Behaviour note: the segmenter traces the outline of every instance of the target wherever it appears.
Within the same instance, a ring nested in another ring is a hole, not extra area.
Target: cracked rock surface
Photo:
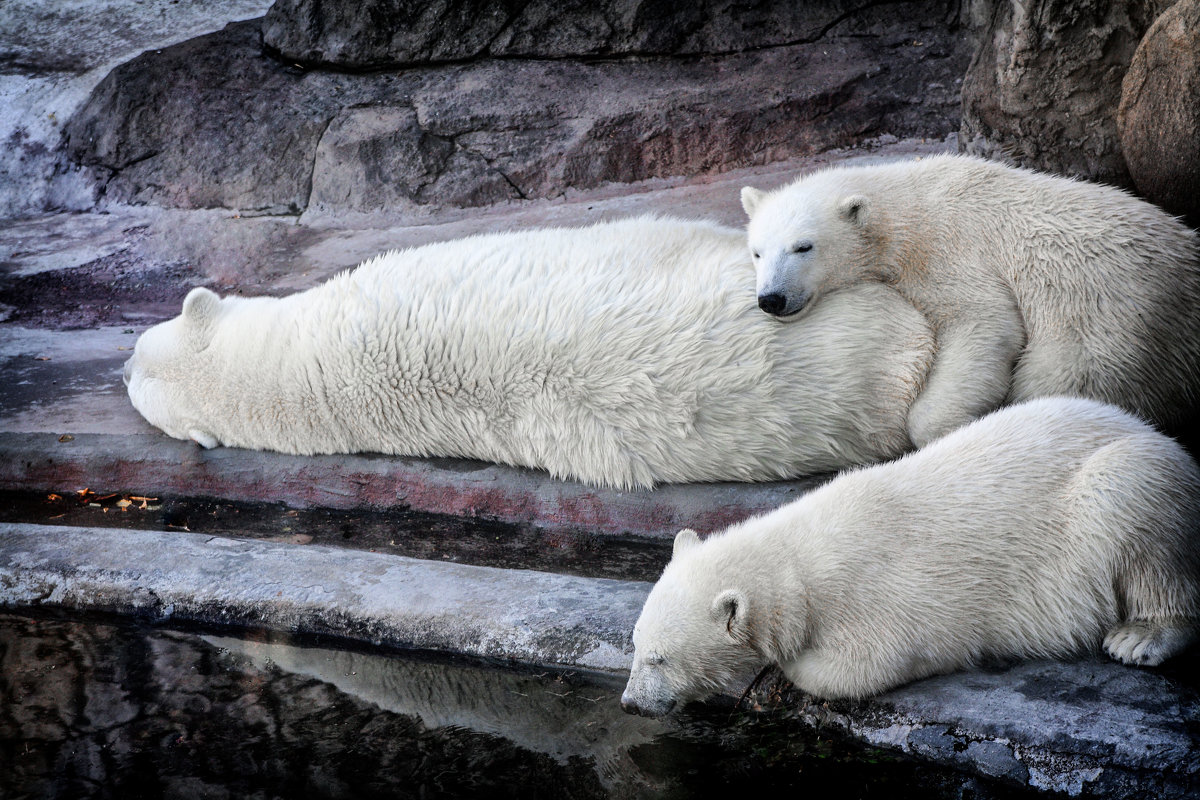
[[[0,4],[0,218],[34,213],[47,207],[80,210],[91,208],[94,200],[90,175],[67,164],[62,148],[63,129],[97,84],[115,67],[142,52],[171,45],[223,27],[229,21],[259,17],[270,6],[270,0],[144,0],[78,0],[48,3],[43,0],[6,0]]]
[[[983,0],[973,9],[980,43],[963,81],[960,141],[967,152],[1059,174],[1125,186],[1132,184],[1122,151],[1116,118],[1123,78],[1144,33],[1172,0],[1131,0],[1127,2],[1081,3],[1070,0],[1037,0],[1027,3],[1012,3],[1005,0]]]
[[[421,3],[387,0],[345,3],[322,0],[278,0],[265,17],[263,28],[264,45],[284,59],[349,69],[363,69],[493,58],[577,58],[640,55],[707,55],[818,41],[838,25],[842,34],[877,35],[881,28],[907,31],[914,15],[930,20],[956,21],[960,4],[904,2],[863,3],[855,0],[817,0],[798,4],[784,0],[699,0],[687,3],[665,3],[654,0],[600,0],[596,2],[558,2],[554,0],[509,0],[487,3],[476,0],[443,0]]]
[[[718,57],[608,60],[495,60],[362,74],[305,67],[265,55],[258,21],[241,23],[160,51],[148,52],[110,72],[66,128],[69,158],[95,175],[103,200],[184,208],[226,208],[261,214],[409,213],[432,207],[476,207],[504,201],[558,196],[565,191],[679,175],[698,176],[806,155],[878,135],[943,137],[957,128],[958,80],[966,64],[968,44],[941,6],[918,5],[908,20],[860,29],[846,21],[814,43],[772,47]]]

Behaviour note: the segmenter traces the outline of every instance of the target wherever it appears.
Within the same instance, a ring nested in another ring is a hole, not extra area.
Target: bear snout
[[[769,292],[758,296],[758,304],[761,310],[776,317],[791,317],[798,314],[806,308],[811,297],[809,293],[789,295],[777,292]]]
[[[673,699],[664,703],[657,704],[653,707],[643,706],[626,694],[623,694],[620,703],[621,709],[627,713],[645,717],[654,718],[665,716],[677,705]]]
[[[758,304],[760,309],[769,314],[777,316],[782,314],[787,304],[786,297],[778,293],[770,293],[758,296]]]

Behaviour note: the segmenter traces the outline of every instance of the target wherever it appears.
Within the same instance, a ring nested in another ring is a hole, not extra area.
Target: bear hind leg
[[[1093,552],[1089,558],[1108,563],[1104,571],[1096,575],[1097,587],[1106,578],[1111,579],[1110,609],[1102,648],[1117,661],[1152,667],[1184,650],[1200,633],[1200,550],[1195,543],[1195,532],[1200,529],[1200,472],[1190,456],[1176,443],[1159,434],[1146,431],[1122,437],[1100,448],[1083,464],[1068,492],[1075,497],[1065,534],[1076,542],[1082,553]]]

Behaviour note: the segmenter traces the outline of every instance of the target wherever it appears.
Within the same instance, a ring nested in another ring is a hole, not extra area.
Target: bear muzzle
[[[667,701],[650,706],[641,705],[626,693],[622,697],[620,703],[621,709],[627,713],[650,718],[655,718],[664,716],[674,709],[676,702],[672,700]]]
[[[791,317],[803,311],[808,305],[811,297],[810,293],[788,295],[780,292],[770,292],[758,295],[758,305],[761,310],[767,313],[780,318]]]

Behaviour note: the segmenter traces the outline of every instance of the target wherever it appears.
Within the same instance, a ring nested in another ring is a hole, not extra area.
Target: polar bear
[[[775,479],[893,458],[910,448],[905,421],[933,360],[933,335],[921,314],[891,289],[875,285],[838,297],[800,326],[781,326],[757,310],[748,282],[753,272],[742,232],[710,223],[645,217],[594,225],[479,236],[381,255],[308,291],[281,298],[223,298],[199,288],[187,296],[180,316],[144,332],[124,370],[129,397],[144,418],[170,435],[199,442],[304,454],[365,452],[466,457],[549,470],[551,474],[619,488],[650,487],[661,482]]]
[[[937,334],[938,354],[926,387],[912,409],[908,431],[918,447],[1003,403],[1050,395],[1086,396],[1119,405],[1169,430],[1180,430],[1197,403],[1200,371],[1200,237],[1157,208],[1114,188],[1056,177],[967,157],[949,155],[873,166],[840,167],[820,171],[768,194],[746,186],[742,191],[760,308],[782,319],[799,315],[838,289],[868,281],[891,284],[925,314]]]
[[[774,662],[799,689],[824,698],[863,697],[912,680],[992,660],[1069,656],[1102,646],[1123,663],[1155,665],[1188,646],[1200,625],[1200,469],[1180,445],[1117,407],[1082,398],[1044,398],[1001,409],[895,462],[849,471],[795,502],[702,541],[690,530],[677,535],[671,560],[649,595],[633,633],[635,656],[622,704],[629,712],[662,716],[676,704],[727,688],[734,679]]]

